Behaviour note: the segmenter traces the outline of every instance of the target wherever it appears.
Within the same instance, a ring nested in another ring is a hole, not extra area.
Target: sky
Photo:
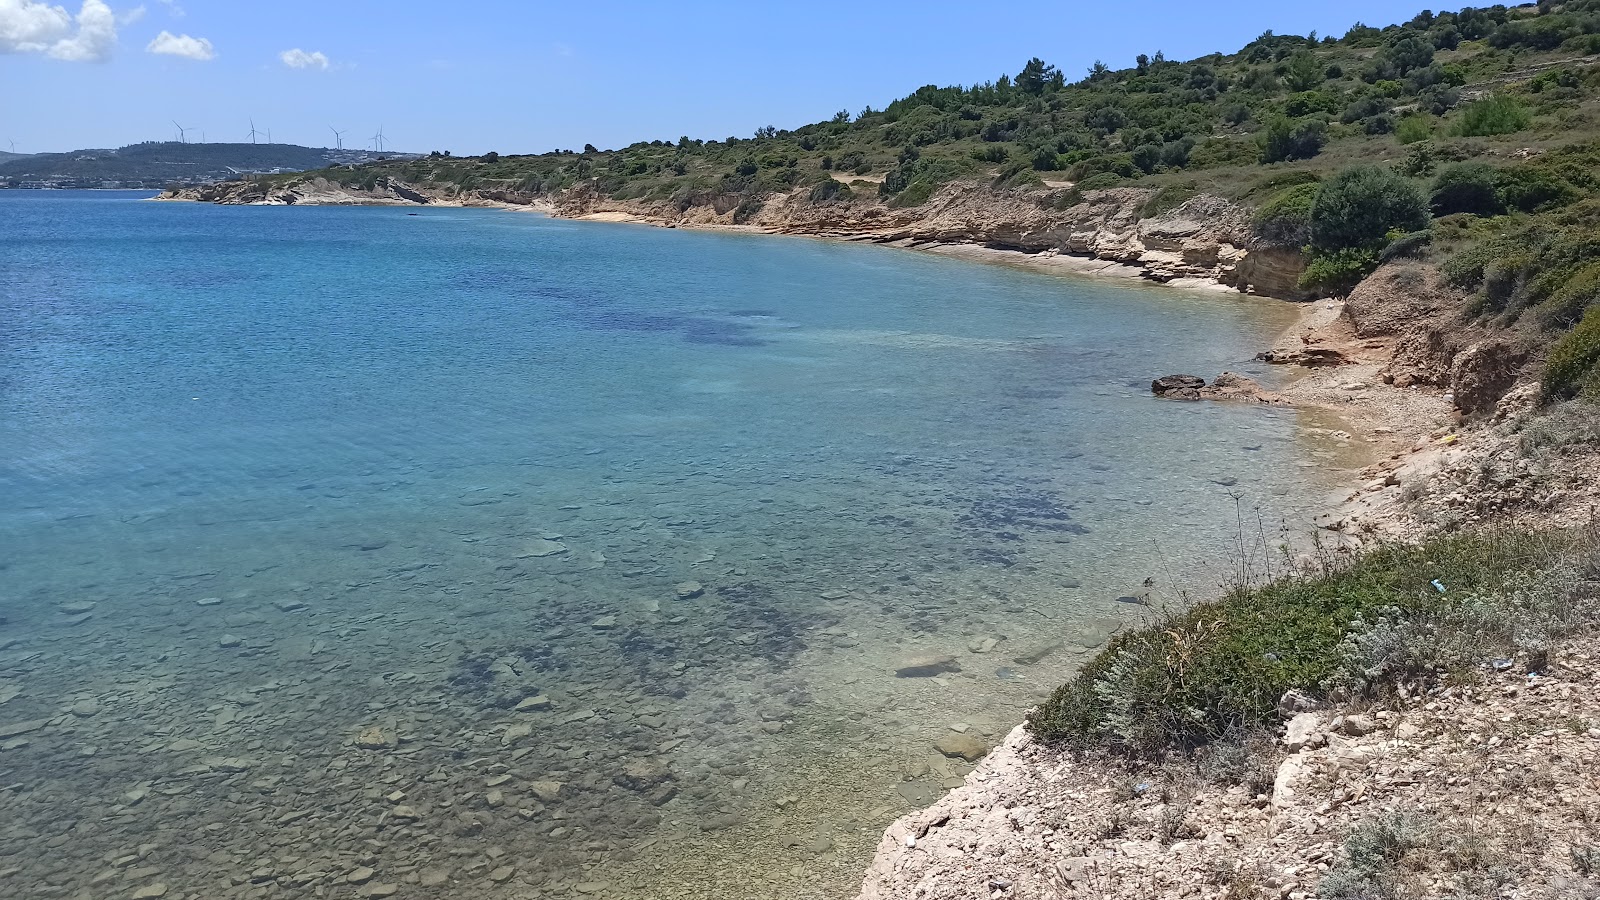
[[[866,3],[598,2],[383,0],[90,0],[0,0],[0,151],[48,152],[174,139],[181,124],[192,140],[247,141],[251,125],[278,142],[332,147],[339,127],[345,146],[369,146],[380,126],[391,150],[528,153],[593,144],[604,149],[654,139],[747,137],[764,124],[790,128],[893,100],[925,84],[973,84],[1015,72],[1033,55],[1057,65],[1076,81],[1097,58],[1118,69],[1131,65],[1136,54],[1163,51],[1170,60],[1236,50],[1269,28],[1279,34],[1341,34],[1357,21],[1376,26],[1407,20],[1420,10],[1415,1],[1351,0],[1292,4],[1259,0],[1200,4],[1187,0],[990,5],[979,2]]]

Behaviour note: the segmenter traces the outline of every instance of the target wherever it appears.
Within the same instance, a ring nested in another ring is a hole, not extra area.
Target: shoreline
[[[158,198],[235,205],[344,205],[478,207],[538,213],[569,220],[755,234],[800,236],[931,250],[953,256],[996,257],[1045,272],[1137,278],[1180,288],[1225,291],[1295,302],[1308,300],[1295,282],[1304,264],[1298,253],[1257,245],[1251,236],[1247,210],[1219,197],[1200,193],[1174,208],[1148,215],[1144,211],[1151,192],[1136,187],[1093,191],[1069,208],[1044,206],[1040,197],[993,191],[984,184],[953,182],[916,208],[893,207],[876,200],[818,204],[799,192],[771,195],[743,222],[731,221],[737,211],[721,209],[728,197],[704,198],[689,206],[608,199],[582,184],[556,196],[472,191],[460,195],[392,181],[370,189],[351,188],[320,178],[275,187],[238,181],[166,192]]]
[[[997,249],[974,242],[882,240],[883,234],[832,234],[749,225],[660,222],[630,213],[614,211],[566,215],[554,207],[476,200],[429,204],[449,208],[478,207],[537,213],[567,220],[876,243],[972,262],[1007,265],[1052,276],[1134,279],[1181,290],[1240,293],[1252,299],[1294,304],[1300,313],[1263,352],[1275,348],[1313,345],[1339,349],[1349,364],[1323,369],[1286,367],[1278,391],[1290,404],[1268,408],[1293,411],[1299,418],[1297,428],[1365,460],[1361,468],[1336,467],[1349,476],[1337,479],[1342,500],[1316,505],[1328,511],[1302,526],[1307,534],[1317,526],[1343,550],[1357,550],[1367,539],[1366,523],[1384,523],[1398,530],[1404,498],[1395,486],[1421,477],[1444,460],[1432,451],[1429,435],[1449,424],[1450,409],[1441,392],[1421,387],[1401,388],[1383,384],[1379,376],[1392,346],[1358,339],[1347,319],[1346,303],[1326,300],[1305,303],[1247,294],[1213,279],[1153,279],[1139,267],[1086,255]],[[1019,723],[962,783],[927,808],[913,811],[889,824],[865,874],[862,899],[897,898],[900,892],[873,892],[874,879],[886,885],[927,830],[929,821],[952,810],[992,813],[1019,798],[1006,792],[1028,771],[1036,751]],[[1392,472],[1397,458],[1407,471],[1400,482],[1389,484],[1385,472]],[[349,205],[416,205],[372,202]],[[1218,373],[1198,372],[1209,381]],[[1151,372],[1152,378],[1171,373]]]

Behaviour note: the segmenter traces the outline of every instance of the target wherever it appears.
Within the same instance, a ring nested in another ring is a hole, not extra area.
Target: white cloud
[[[308,52],[297,48],[280,52],[280,58],[284,65],[296,69],[304,69],[327,70],[331,65],[330,59],[323,53],[319,51]]]
[[[170,55],[200,61],[212,60],[216,55],[212,44],[209,40],[188,35],[174,35],[164,29],[150,43],[146,48],[147,52],[162,55]]]
[[[103,0],[84,0],[77,15],[73,16],[64,7],[34,0],[0,0],[0,53],[41,53],[56,59],[71,61],[104,61],[112,55],[117,41],[117,17]]]
[[[160,0],[168,9],[168,13],[174,17],[182,17],[186,15],[186,11],[174,0]]]
[[[122,13],[117,16],[117,21],[120,26],[124,26],[137,23],[143,19],[147,13],[147,8],[143,5],[139,6]]]

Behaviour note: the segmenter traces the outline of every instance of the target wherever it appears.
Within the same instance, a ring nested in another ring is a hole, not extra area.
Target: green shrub
[[[810,192],[809,199],[813,202],[847,201],[853,197],[853,193],[849,186],[829,177],[826,181],[822,181],[815,185]]]
[[[1341,172],[1321,185],[1311,208],[1311,246],[1321,253],[1334,253],[1348,249],[1380,249],[1389,239],[1390,232],[1407,233],[1426,229],[1430,219],[1427,203],[1422,191],[1416,183],[1391,171],[1371,166],[1355,166]]]
[[[891,199],[892,203],[899,206],[916,206],[927,200],[937,188],[972,171],[974,164],[970,158],[955,159],[938,157],[923,157],[908,148],[897,164],[889,170],[879,188],[880,196]]]
[[[1600,302],[1600,261],[1593,261],[1571,274],[1562,273],[1559,286],[1553,289],[1548,297],[1541,305],[1540,311],[1545,326],[1556,328],[1567,328],[1581,321],[1587,311]]]
[[[1271,121],[1259,138],[1259,155],[1261,163],[1269,163],[1312,158],[1319,154],[1326,141],[1326,123],[1319,119],[1292,120],[1280,117]]]
[[[1076,187],[1080,190],[1085,191],[1113,188],[1122,186],[1126,183],[1126,179],[1112,172],[1102,172],[1090,176],[1076,183]]]
[[[930,199],[937,186],[930,181],[926,180],[919,180],[909,185],[891,201],[891,205],[898,207],[913,207],[918,206]]]
[[[1140,213],[1141,218],[1150,218],[1175,209],[1198,194],[1198,187],[1192,182],[1185,181],[1166,185],[1157,190],[1145,203],[1141,208]]]
[[[1345,296],[1379,265],[1379,252],[1370,248],[1347,248],[1337,251],[1314,254],[1298,281],[1300,288],[1316,290],[1332,296]]]
[[[1513,133],[1527,128],[1531,121],[1531,115],[1523,104],[1514,97],[1502,94],[1490,96],[1470,103],[1463,109],[1461,117],[1455,125],[1454,132],[1460,136],[1490,136]]]
[[[1233,730],[1264,726],[1275,720],[1278,699],[1291,688],[1320,694],[1325,683],[1348,671],[1350,646],[1346,638],[1384,617],[1430,615],[1482,592],[1494,592],[1552,564],[1568,546],[1566,537],[1509,531],[1442,536],[1420,545],[1382,545],[1345,566],[1331,565],[1315,575],[1282,578],[1258,587],[1245,587],[1120,634],[1072,679],[1027,716],[1027,726],[1037,739],[1148,756],[1204,744]],[[1436,580],[1448,588],[1442,595],[1432,583]]]
[[[1400,861],[1410,851],[1426,846],[1431,823],[1417,815],[1399,811],[1390,811],[1357,826],[1346,838],[1345,847],[1350,864],[1358,871],[1373,874]]]
[[[1499,172],[1494,168],[1482,163],[1457,163],[1443,168],[1435,178],[1430,192],[1429,205],[1433,215],[1438,216],[1460,213],[1488,216],[1503,213],[1504,207],[1499,189]]]
[[[1552,347],[1547,360],[1542,382],[1543,394],[1546,400],[1563,399],[1579,396],[1594,398],[1600,397],[1600,356],[1600,305],[1592,305],[1575,328]]]
[[[1320,187],[1314,181],[1289,187],[1274,195],[1255,212],[1252,223],[1254,236],[1265,244],[1283,247],[1302,247],[1310,241],[1311,208]]]
[[[1318,113],[1330,113],[1338,110],[1341,103],[1340,99],[1336,94],[1320,91],[1305,91],[1291,95],[1285,102],[1285,114],[1291,118],[1301,118]]]
[[[735,224],[745,224],[756,216],[764,206],[764,199],[754,196],[744,197],[734,210],[732,218]]]
[[[1211,137],[1204,140],[1192,149],[1186,167],[1191,170],[1219,167],[1223,166],[1252,164],[1258,161],[1260,156],[1259,146],[1251,140],[1222,137]]]
[[[1397,258],[1415,257],[1421,256],[1423,249],[1429,245],[1434,237],[1431,229],[1410,233],[1396,237],[1380,251],[1377,262],[1381,265]]]
[[[1548,171],[1540,168],[1518,166],[1499,171],[1497,190],[1501,204],[1505,208],[1526,212],[1532,212],[1564,205],[1577,198],[1577,191]]]
[[[1394,895],[1388,884],[1390,874],[1407,854],[1426,847],[1432,842],[1434,823],[1425,817],[1406,811],[1394,810],[1358,824],[1346,838],[1345,847],[1347,862],[1329,871],[1317,885],[1317,895],[1325,900],[1383,900]]]

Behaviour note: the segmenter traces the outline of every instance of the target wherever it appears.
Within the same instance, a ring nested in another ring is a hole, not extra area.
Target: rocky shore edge
[[[1019,724],[953,792],[890,825],[881,840],[856,900],[1001,900],[1005,898],[1144,900],[1159,898],[1333,900],[1380,895],[1336,892],[1358,842],[1411,842],[1430,862],[1406,883],[1404,897],[1600,898],[1600,849],[1591,824],[1600,813],[1600,792],[1586,775],[1600,760],[1600,659],[1586,643],[1568,640],[1526,659],[1495,660],[1479,676],[1379,705],[1285,698],[1281,732],[1265,746],[1253,746],[1244,778],[1216,778],[1214,758],[1146,767],[1041,745]],[[1326,546],[1348,553],[1378,541],[1409,541],[1464,526],[1593,526],[1600,486],[1600,421],[1553,422],[1541,414],[1533,370],[1510,362],[1501,336],[1475,331],[1446,313],[1436,272],[1419,262],[1386,265],[1344,301],[1319,301],[1260,358],[1294,368],[1289,386],[1264,397],[1220,377],[1210,386],[1194,375],[1157,379],[1152,391],[1174,402],[1216,400],[1286,403],[1332,417],[1322,429],[1336,440],[1365,444],[1372,460],[1339,503],[1316,522]]]

